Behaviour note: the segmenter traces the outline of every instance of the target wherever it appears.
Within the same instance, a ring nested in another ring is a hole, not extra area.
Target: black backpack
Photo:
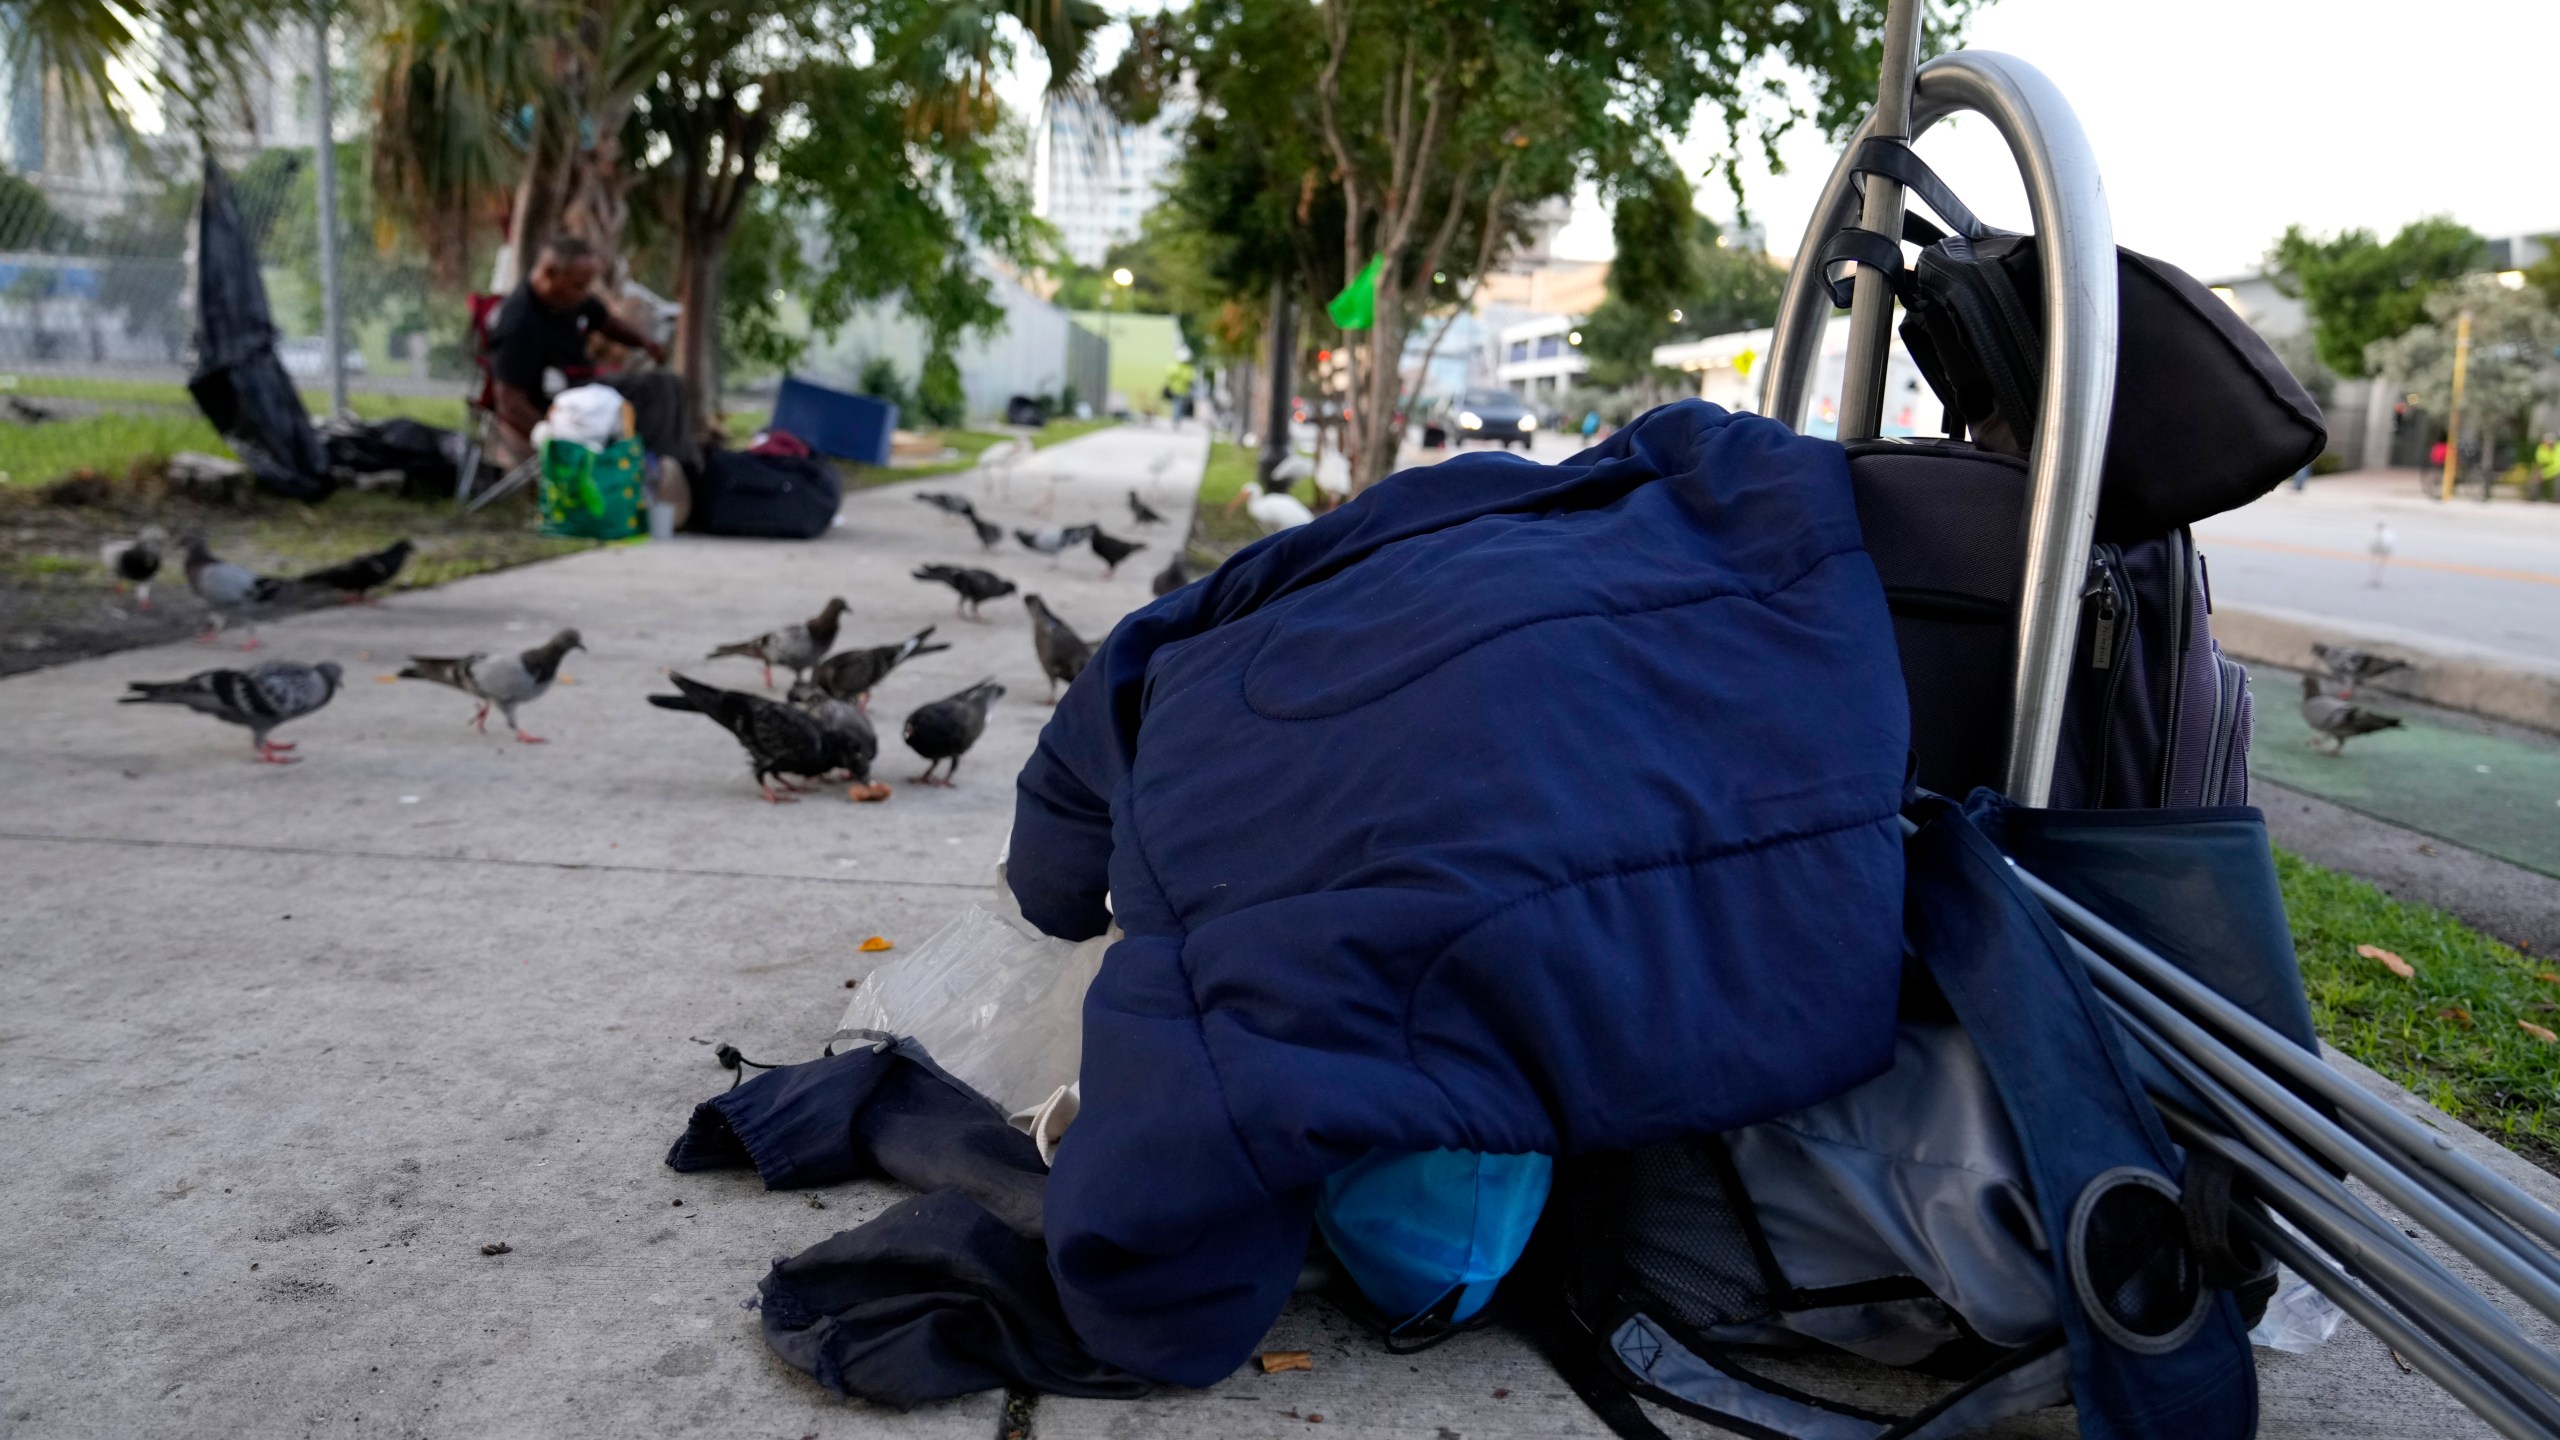
[[[1777,1440],[1953,1437],[2071,1396],[2050,1248],[2010,1123],[1969,1035],[1917,971],[1907,987],[1893,1070],[1825,1103],[1730,1134],[1563,1162],[1537,1239],[1505,1293],[1506,1309],[1617,1434],[1659,1437],[1636,1398]],[[2187,524],[2262,495],[2318,453],[2326,438],[2310,398],[2228,307],[2175,268],[2120,250],[2120,371],[2051,806],[2012,814],[2000,842],[2049,881],[2128,928],[2299,1044],[2314,1045],[2261,818],[2246,806],[2252,711],[2246,675],[2212,640],[2208,576]],[[1898,244],[1848,231],[1823,254],[1888,269],[1908,313],[1903,338],[1948,410],[1951,439],[1851,443],[1848,463],[1868,549],[1885,584],[1911,704],[1915,784],[1951,796],[2002,784],[2030,497],[2027,470],[2042,382],[2041,279],[2033,238],[1989,231],[1900,142],[1869,142],[1860,166],[1899,179],[1956,230],[1907,221],[1922,258],[1905,268]],[[2227,1240],[2223,1176],[2190,1166],[2181,1257],[2252,1319],[2272,1293],[2272,1269]]]

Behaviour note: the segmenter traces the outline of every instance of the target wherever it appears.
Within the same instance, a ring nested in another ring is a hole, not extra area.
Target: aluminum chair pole
[[[2453,1148],[2449,1141],[2428,1133],[2311,1054],[2022,867],[2013,871],[2067,930],[2120,967],[2146,990],[2175,1002],[2180,1010],[2206,1020],[2253,1064],[2328,1103],[2370,1135],[2388,1141],[2391,1148],[2457,1186],[2540,1241],[2560,1246],[2560,1217],[2508,1181]]]
[[[2023,61],[1989,52],[1965,51],[1933,59],[1919,69],[1910,118],[1915,141],[1933,123],[1960,110],[1983,114],[2002,135],[2026,185],[2041,261],[2047,353],[2037,432],[2029,460],[2030,508],[2003,788],[2018,803],[2041,807],[2049,797],[2114,392],[2118,315],[2114,243],[2104,190],[2084,133],[2066,100],[2047,78]],[[1828,298],[1817,260],[1830,234],[1846,221],[1853,197],[1848,174],[1859,142],[1882,131],[1879,116],[1869,116],[1827,183],[1784,295],[1764,390],[1764,412],[1801,431],[1828,316]]]
[[[2290,1185],[2365,1232],[2365,1243],[2392,1251],[2414,1276],[2431,1312],[2495,1351],[2507,1363],[2522,1367],[2545,1392],[2560,1391],[2560,1364],[2490,1300],[2468,1286],[2397,1227],[2390,1224],[2303,1153],[2301,1149],[2181,1056],[2165,1037],[2119,1010],[2117,1019],[2205,1099],[2231,1133],[2229,1140],[2282,1173]],[[2201,1125],[2173,1100],[2154,1097],[2173,1129]],[[2418,1310],[2405,1297],[2394,1295],[2393,1304],[2414,1315]],[[2550,1417],[2560,1423],[2560,1408]]]
[[[2545,1440],[2553,1432],[2534,1423],[2500,1393],[2490,1387],[2346,1277],[2330,1267],[2311,1247],[2271,1222],[2241,1211],[2234,1216],[2252,1243],[2291,1268],[2353,1318],[2501,1434],[2517,1440]]]
[[[2409,1300],[2410,1290],[2425,1291],[2424,1278],[2411,1270],[2404,1255],[2377,1245],[2355,1225],[2333,1214],[2249,1148],[2173,1112],[2163,1112],[2180,1143],[2215,1153],[2231,1163],[2261,1200],[2330,1254],[2351,1276],[2518,1409],[2531,1412],[2538,1424],[2531,1434],[2560,1436],[2560,1401],[2492,1353],[2474,1351],[2471,1338],[2457,1332],[2463,1311],[2443,1312]],[[2326,1266],[2315,1265],[2309,1272],[2296,1267],[2307,1281]],[[2235,1207],[2233,1216],[2245,1215],[2246,1207]]]
[[[1845,443],[1881,435],[1885,384],[1896,302],[1889,276],[1861,266],[1855,275],[1836,437]],[[1889,0],[1883,30],[1878,103],[1862,133],[1907,140],[1912,136],[1913,96],[1924,9],[1919,0]],[[1867,177],[1860,220],[1866,230],[1897,237],[1901,234],[1905,202],[1901,183],[1881,176]]]
[[[2246,1097],[2286,1130],[2365,1182],[2541,1314],[2560,1321],[2560,1287],[2515,1252],[2515,1245],[2530,1245],[2520,1236],[2501,1237],[2481,1230],[2413,1182],[2385,1158],[2349,1137],[2295,1094],[2267,1078],[2207,1032],[2091,953],[2083,955],[2100,990],[2111,1000],[2130,1009],[2189,1060]],[[2542,1383],[2560,1391],[2560,1360],[2544,1355],[2535,1372]]]

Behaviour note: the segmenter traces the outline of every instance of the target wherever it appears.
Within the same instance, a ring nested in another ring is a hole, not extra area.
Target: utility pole
[[[1269,322],[1270,356],[1268,382],[1268,415],[1256,474],[1257,482],[1267,482],[1276,468],[1288,457],[1290,446],[1290,406],[1296,349],[1296,320],[1285,276],[1273,280]]]
[[[323,347],[332,417],[345,414],[349,407],[344,355],[342,300],[340,291],[338,202],[334,145],[333,79],[331,66],[329,0],[318,0],[314,7],[316,140],[315,144],[319,275],[323,312]]]
[[[2467,377],[2467,364],[2471,346],[2471,314],[2466,310],[2458,315],[2451,385],[2445,457],[2440,483],[2440,500],[2449,502],[2454,496],[2461,450],[2461,405]]]

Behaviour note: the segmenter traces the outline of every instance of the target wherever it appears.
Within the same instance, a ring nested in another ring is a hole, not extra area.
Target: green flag
[[[1372,328],[1375,319],[1376,283],[1383,267],[1383,254],[1375,255],[1367,265],[1328,305],[1328,313],[1335,323],[1345,331]]]

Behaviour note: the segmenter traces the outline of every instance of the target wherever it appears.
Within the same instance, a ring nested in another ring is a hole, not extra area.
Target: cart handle
[[[2037,432],[2029,462],[2031,495],[2004,789],[2018,803],[2041,808],[2049,798],[2114,392],[2118,339],[2117,264],[2109,211],[2097,167],[2075,113],[2052,82],[2025,61],[1988,51],[1959,51],[1919,67],[1910,118],[1912,140],[1951,114],[1968,111],[1986,116],[2005,139],[2028,192],[2042,269],[2047,355]],[[1851,169],[1878,121],[1872,115],[1848,144],[1824,189],[1785,288],[1764,380],[1762,411],[1801,432],[1832,306],[1819,258],[1830,236],[1859,216]],[[1880,386],[1888,337],[1862,335],[1853,325],[1848,354],[1873,369],[1866,387]]]

